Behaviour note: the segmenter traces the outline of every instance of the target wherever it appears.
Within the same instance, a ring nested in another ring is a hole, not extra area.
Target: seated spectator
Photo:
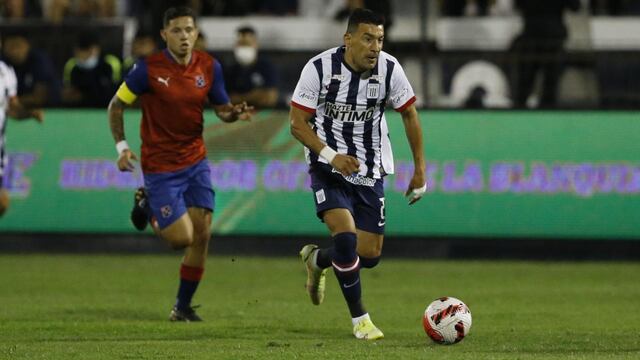
[[[88,32],[80,35],[74,49],[74,57],[68,60],[64,68],[64,75],[63,100],[67,105],[87,107],[106,107],[121,81],[121,61],[113,55],[102,53],[96,34]]]
[[[152,54],[158,50],[157,45],[154,38],[150,33],[142,31],[138,31],[138,32],[133,40],[131,47],[131,55],[125,59],[123,63],[124,73],[126,74],[137,60],[143,58]]]
[[[235,62],[226,69],[225,80],[232,103],[238,103],[244,101],[253,106],[260,107],[271,107],[275,106],[278,100],[277,79],[276,69],[268,59],[258,53],[258,44],[256,32],[252,27],[242,27],[237,30],[237,39],[234,51]]]
[[[18,20],[28,18],[38,18],[42,17],[42,9],[39,0],[14,0],[2,1],[0,0],[0,18],[7,20]]]
[[[14,68],[18,82],[18,97],[21,103],[26,106],[32,108],[36,108],[54,105],[60,101],[60,83],[55,73],[53,64],[49,57],[42,51],[32,48],[28,39],[22,35],[16,34],[5,35],[3,46],[3,56],[6,62]]]
[[[45,16],[50,21],[54,23],[59,23],[68,18],[76,19],[99,18],[106,18],[115,16],[116,10],[116,0],[77,0],[73,1],[67,0],[49,0],[45,5],[47,10]]]

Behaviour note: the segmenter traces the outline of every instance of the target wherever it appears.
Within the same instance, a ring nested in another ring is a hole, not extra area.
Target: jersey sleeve
[[[17,96],[17,78],[14,69],[10,66],[8,66],[7,88],[8,93],[7,94],[9,98],[11,98]]]
[[[147,66],[144,59],[139,59],[133,66],[127,75],[124,81],[119,88],[116,94],[118,98],[127,104],[131,104],[141,95],[149,90],[149,86]]]
[[[302,71],[300,78],[293,93],[291,101],[291,106],[296,107],[307,112],[311,113],[315,112],[320,94],[322,80],[319,76],[318,71],[313,63],[309,62],[305,66]]]
[[[219,105],[228,104],[230,101],[229,97],[225,89],[225,85],[224,81],[223,70],[221,64],[215,59],[213,66],[213,83],[209,91],[208,97],[212,105]]]
[[[401,112],[415,102],[416,98],[413,90],[401,66],[397,63],[391,76],[389,100],[391,105],[396,111]]]

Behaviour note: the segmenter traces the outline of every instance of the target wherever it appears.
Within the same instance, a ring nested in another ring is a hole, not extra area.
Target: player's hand
[[[135,167],[132,162],[132,161],[136,161],[138,160],[136,154],[131,151],[128,149],[124,149],[120,154],[117,161],[117,165],[119,170],[125,172],[123,171],[127,171],[129,172],[133,171]]]
[[[250,121],[252,117],[255,112],[255,110],[253,106],[249,106],[246,102],[241,102],[243,103],[233,105],[232,111],[233,117],[237,120],[246,121]]]
[[[424,172],[418,171],[413,173],[414,174],[411,180],[408,188],[406,192],[405,191],[405,196],[408,200],[408,204],[411,205],[415,203],[420,200],[426,191],[427,186],[425,177]]]
[[[359,161],[355,158],[351,156],[342,154],[337,154],[333,160],[331,165],[343,175],[346,176],[350,176],[359,171],[359,165],[360,167]]]
[[[34,109],[36,110],[32,110],[31,113],[32,118],[33,118],[40,123],[43,123],[44,119],[44,112],[40,109]]]

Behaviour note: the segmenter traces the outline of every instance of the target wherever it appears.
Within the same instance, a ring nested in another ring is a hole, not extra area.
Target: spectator
[[[109,54],[102,54],[96,35],[92,33],[82,33],[79,38],[74,48],[74,57],[68,60],[64,68],[63,100],[66,104],[85,107],[106,107],[121,81],[121,61],[116,57]]]
[[[23,105],[32,108],[36,108],[54,105],[60,101],[60,84],[58,79],[55,74],[53,64],[49,57],[44,52],[32,48],[30,42],[25,36],[18,34],[11,34],[4,37],[3,55],[6,62],[14,68],[18,83],[18,98]]]
[[[154,37],[150,33],[142,31],[138,31],[135,36],[132,43],[131,48],[131,55],[124,60],[123,63],[124,73],[128,73],[128,72],[137,60],[143,58],[152,54],[157,51],[157,44]]]
[[[201,31],[200,33],[199,31],[198,36],[194,44],[194,49],[202,51],[207,52],[207,43],[206,38]]]
[[[271,0],[261,2],[258,10],[260,14],[281,16],[288,15],[296,15],[298,7],[298,0]]]
[[[78,18],[82,19],[93,18],[106,18],[115,16],[116,12],[116,0],[50,0],[45,1],[47,8],[46,16],[48,20],[54,23],[59,23],[68,18]]]
[[[392,9],[390,0],[345,0],[345,7],[338,11],[334,17],[335,20],[341,21],[345,21],[355,9],[361,8],[368,9],[383,16],[385,20],[384,28],[385,30],[385,44],[390,43],[390,35],[389,37],[390,30],[393,24],[392,17]]]
[[[237,30],[237,39],[234,51],[235,63],[228,67],[225,76],[225,80],[232,103],[240,103],[245,101],[250,105],[258,107],[272,107],[276,105],[279,97],[277,86],[278,79],[275,67],[265,56],[259,55],[257,35],[253,27],[242,27]]]
[[[523,30],[520,35],[515,38],[511,46],[511,53],[514,57],[515,68],[514,99],[516,107],[523,107],[527,105],[527,101],[532,92],[538,70],[542,70],[543,80],[543,86],[539,106],[544,107],[555,107],[557,98],[557,87],[562,67],[562,58],[564,51],[564,44],[568,36],[567,28],[563,20],[563,14],[566,9],[577,11],[580,7],[580,0],[517,0],[516,5],[523,19]]]
[[[28,18],[40,18],[42,15],[42,9],[39,0],[0,0],[0,18],[10,20],[16,20]]]
[[[441,12],[443,16],[450,17],[460,17],[470,15],[486,16],[489,12],[490,2],[495,2],[488,0],[441,0],[440,2]]]

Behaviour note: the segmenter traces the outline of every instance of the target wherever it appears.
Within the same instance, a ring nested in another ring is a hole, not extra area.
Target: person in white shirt
[[[307,290],[313,303],[317,305],[323,301],[326,269],[332,266],[351,314],[354,336],[359,339],[373,340],[382,338],[383,334],[372,322],[361,301],[360,268],[373,268],[378,262],[381,254],[385,222],[383,176],[393,173],[393,159],[384,112],[386,105],[401,113],[414,161],[415,170],[406,193],[410,205],[419,200],[426,190],[422,132],[414,103],[416,98],[401,66],[395,58],[382,51],[384,32],[384,18],[369,10],[357,9],[350,16],[343,46],[328,50],[312,58],[305,66],[292,97],[290,117],[292,135],[304,145],[318,217],[328,226],[334,246],[323,250],[312,244],[304,246],[300,254],[307,268]]]
[[[4,62],[0,61],[0,216],[4,215],[10,204],[8,192],[5,188],[4,183],[5,168],[7,164],[6,139],[7,116],[13,118],[21,120],[22,119],[34,118],[39,122],[43,122],[44,116],[43,111],[36,109],[28,109],[21,104],[17,96],[17,79],[14,70]]]

